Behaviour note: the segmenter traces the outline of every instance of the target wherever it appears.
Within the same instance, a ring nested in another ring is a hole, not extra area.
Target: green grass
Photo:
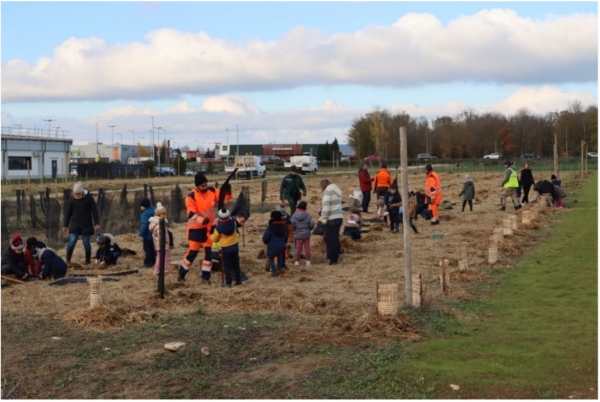
[[[485,301],[466,303],[460,309],[475,311],[481,320],[461,320],[456,322],[435,318],[436,313],[423,313],[422,322],[433,321],[428,327],[442,328],[446,335],[442,337],[439,331],[432,340],[410,347],[407,352],[410,360],[395,364],[398,374],[404,379],[420,374],[427,375],[439,383],[437,397],[486,398],[489,394],[499,398],[567,398],[572,395],[590,397],[590,389],[597,390],[597,323],[598,312],[597,277],[598,258],[597,251],[597,180],[594,174],[577,196],[578,202],[554,223],[546,238],[530,253],[514,262],[516,268],[496,275],[496,288],[491,299]],[[449,384],[461,385],[460,391],[450,391]]]

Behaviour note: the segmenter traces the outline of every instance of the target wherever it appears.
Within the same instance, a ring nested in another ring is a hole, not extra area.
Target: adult
[[[520,181],[523,191],[523,197],[520,203],[529,203],[529,195],[530,189],[535,183],[532,172],[528,163],[525,163],[522,168],[520,174]]]
[[[545,180],[540,180],[535,184],[533,188],[538,194],[535,201],[538,202],[545,202],[547,206],[553,206],[556,201],[558,196],[555,185],[551,181]],[[547,195],[551,195],[551,199],[548,199]],[[539,200],[543,198],[543,201]]]
[[[387,195],[389,188],[392,184],[392,177],[387,168],[387,164],[383,163],[380,170],[377,173],[374,178],[374,186],[378,201],[381,197],[385,197]]]
[[[432,164],[427,164],[425,168],[426,169],[425,192],[425,201],[430,211],[432,216],[430,221],[431,225],[439,224],[439,215],[438,210],[440,203],[441,205],[442,197],[441,181],[439,175],[433,169]]]
[[[343,222],[342,201],[342,191],[336,184],[332,183],[327,179],[323,179],[320,184],[323,195],[321,205],[321,209],[319,221],[325,225],[325,232],[324,237],[327,244],[327,257],[330,265],[337,264],[339,257],[341,248],[339,235],[341,226]]]
[[[150,219],[155,215],[156,207],[152,206],[151,201],[147,198],[145,198],[140,201],[140,208],[141,212],[140,217],[140,227],[137,235],[142,238],[143,242],[144,257],[143,264],[143,268],[150,268],[154,266],[156,262],[156,252],[154,246],[152,233],[150,229]]]
[[[195,186],[194,190],[186,196],[185,202],[186,206],[188,223],[187,235],[188,243],[188,248],[178,271],[178,281],[184,281],[185,277],[197,255],[201,248],[204,252],[201,268],[202,272],[201,276],[203,284],[211,284],[210,280],[212,264],[212,242],[210,236],[212,228],[215,226],[216,213],[218,206],[218,195],[214,187],[209,187],[207,179],[203,173],[198,172],[194,177]]]
[[[280,202],[283,203],[287,200],[291,209],[291,215],[293,215],[296,209],[298,201],[300,200],[302,196],[306,196],[307,191],[302,179],[297,173],[297,167],[293,164],[290,169],[290,173],[283,178],[280,187]]]
[[[63,229],[64,232],[69,232],[69,240],[66,253],[66,262],[70,263],[74,248],[79,237],[81,237],[85,252],[85,265],[90,263],[92,250],[90,242],[90,236],[100,229],[98,208],[95,201],[90,193],[85,189],[82,182],[76,182],[73,187],[73,193],[67,204],[64,220]]]
[[[519,199],[516,194],[519,186],[517,175],[516,171],[511,167],[513,163],[508,160],[504,162],[505,172],[504,178],[502,182],[503,190],[501,197],[501,206],[499,210],[505,211],[506,205],[506,199],[511,196],[515,209],[515,211],[521,208],[520,204]]]
[[[368,165],[365,161],[361,167],[358,173],[360,191],[362,192],[362,212],[369,213],[368,210],[369,204],[371,199],[372,183],[375,179],[370,177],[368,170]]]
[[[22,280],[26,280],[30,277],[27,271],[25,256],[23,252],[25,246],[22,239],[19,235],[15,235],[10,245],[2,256],[1,265],[1,275],[9,275],[13,274],[18,278]]]

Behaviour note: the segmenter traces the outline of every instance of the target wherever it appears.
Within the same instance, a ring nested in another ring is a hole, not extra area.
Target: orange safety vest
[[[375,176],[374,181],[374,186],[375,188],[380,187],[390,187],[392,183],[392,177],[390,173],[388,172],[386,168],[382,168]]]
[[[209,238],[211,229],[216,223],[216,212],[218,201],[218,194],[213,187],[208,187],[207,191],[203,193],[196,188],[190,193],[186,197],[185,201],[187,213],[188,226],[187,235],[188,240],[199,242],[206,242]],[[204,219],[208,217],[208,222],[203,224]]]

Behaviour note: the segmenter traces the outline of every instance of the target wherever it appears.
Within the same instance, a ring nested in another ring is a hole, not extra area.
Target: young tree
[[[386,145],[390,138],[390,133],[386,130],[382,113],[377,108],[372,112],[371,117],[370,132],[378,155],[383,156],[385,149]]]
[[[499,134],[501,138],[501,147],[503,151],[504,156],[509,157],[514,155],[514,150],[517,148],[513,142],[513,136],[509,127],[507,124],[504,124],[502,128],[500,129]]]

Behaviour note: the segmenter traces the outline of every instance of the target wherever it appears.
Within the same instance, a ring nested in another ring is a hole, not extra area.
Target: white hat
[[[161,202],[157,202],[155,212],[155,216],[166,215],[166,210],[162,204]]]
[[[229,210],[225,208],[221,208],[223,209],[219,210],[218,215],[219,219],[224,220],[228,219],[230,216],[231,215]]]
[[[84,186],[82,182],[78,182],[74,184],[73,189],[73,193],[83,193],[84,191]]]

